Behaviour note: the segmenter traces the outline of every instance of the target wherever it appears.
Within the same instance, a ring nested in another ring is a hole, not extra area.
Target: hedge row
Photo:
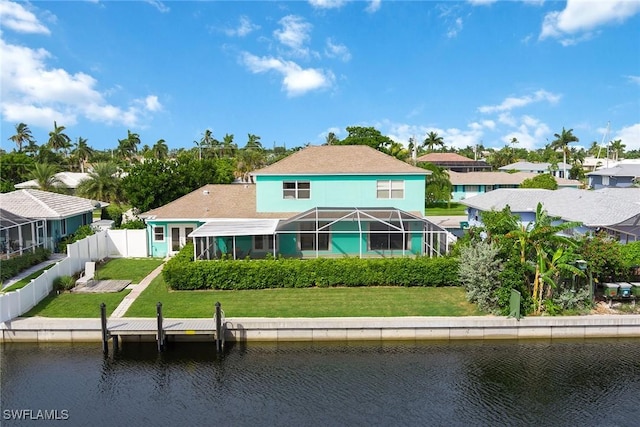
[[[163,277],[172,289],[181,290],[215,289],[224,290],[236,290],[278,288],[293,288],[346,286],[350,287],[365,286],[455,286],[459,284],[457,259],[448,257],[436,258],[419,257],[415,258],[382,258],[370,259],[348,258],[331,259],[323,258],[303,260],[297,259],[288,259],[201,261],[193,262],[187,248],[167,263],[163,270]]]
[[[34,265],[38,264],[48,259],[50,254],[49,250],[41,248],[37,248],[34,252],[26,252],[20,256],[6,260],[0,260],[0,281],[3,282],[15,276],[19,273]]]

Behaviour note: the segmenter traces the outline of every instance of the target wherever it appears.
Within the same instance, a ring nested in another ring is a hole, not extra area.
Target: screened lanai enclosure
[[[194,240],[195,259],[244,258],[264,258],[267,254],[303,258],[354,256],[362,258],[371,257],[441,256],[448,253],[452,237],[446,230],[424,218],[395,208],[314,208],[285,220],[273,219],[257,219],[217,220],[209,221],[190,234]]]
[[[3,209],[0,209],[0,259],[6,259],[18,255],[22,255],[24,251],[33,250],[38,247],[44,246],[45,242],[45,229],[46,225],[44,220],[27,218],[14,214]]]

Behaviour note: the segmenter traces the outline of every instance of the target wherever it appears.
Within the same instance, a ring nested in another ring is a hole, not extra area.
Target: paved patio
[[[128,286],[131,282],[131,280],[93,280],[90,284],[77,286],[72,289],[72,292],[77,293],[91,293],[114,292],[118,292],[122,290]]]

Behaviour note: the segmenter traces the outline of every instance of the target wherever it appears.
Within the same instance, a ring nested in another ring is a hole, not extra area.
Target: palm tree
[[[58,169],[56,165],[47,163],[35,163],[29,177],[36,182],[38,189],[45,191],[58,192],[64,189],[64,185],[60,179],[56,176]]]
[[[573,129],[566,130],[563,126],[561,134],[554,134],[556,139],[551,142],[551,147],[557,150],[561,150],[563,153],[563,178],[567,178],[566,168],[567,156],[569,151],[568,147],[569,143],[574,142],[578,142],[579,138],[572,134]]]
[[[65,151],[71,147],[71,139],[63,132],[66,128],[63,126],[57,126],[56,120],[54,123],[54,127],[53,131],[49,132],[49,137],[48,144],[50,148],[57,152],[61,150]]]
[[[133,133],[129,130],[127,130],[127,137],[124,139],[118,141],[119,145],[116,151],[125,159],[131,161],[134,157],[137,152],[137,147],[141,142],[139,135],[137,133]]]
[[[335,134],[336,133],[330,132],[326,135],[325,145],[335,145],[339,140]]]
[[[87,143],[87,139],[80,137],[78,137],[75,144],[75,148],[72,153],[79,161],[81,172],[84,173],[86,164],[93,155],[95,151]]]
[[[233,143],[234,135],[232,134],[225,134],[225,135],[221,144],[221,156],[224,157],[225,155],[232,156],[234,155],[237,150],[237,146]]]
[[[263,147],[260,141],[261,137],[253,134],[248,134],[248,141],[245,146],[245,150],[263,150]]]
[[[16,134],[8,138],[17,145],[17,151],[21,153],[23,144],[28,143],[30,146],[35,143],[33,137],[29,128],[27,124],[23,123],[20,123],[16,125],[15,124]]]
[[[581,226],[580,222],[566,222],[553,225],[559,218],[548,216],[541,203],[537,204],[535,221],[524,224],[520,223],[517,229],[511,231],[504,236],[508,239],[514,239],[514,244],[519,250],[521,263],[526,266],[530,261],[534,263],[534,275],[532,295],[537,314],[541,312],[544,293],[545,275],[548,268],[550,254],[555,254],[559,248],[568,247],[575,247],[576,243],[567,237],[559,234],[560,232]]]
[[[622,144],[622,140],[618,139],[610,142],[610,148],[613,155],[613,159],[614,161],[618,161],[620,157],[624,154],[624,150],[627,146],[624,144]]]
[[[151,149],[151,151],[156,159],[163,160],[167,158],[168,156],[169,151],[168,146],[165,141],[164,139],[160,139],[155,143]]]
[[[80,182],[76,190],[78,195],[89,199],[108,202],[110,203],[120,201],[121,195],[120,179],[118,176],[118,170],[116,164],[109,162],[98,162],[93,165],[92,171],[89,172],[88,178]]]
[[[437,134],[437,132],[430,131],[423,142],[423,146],[430,152],[435,151],[435,147],[439,147],[444,148],[444,141],[442,137]]]
[[[210,129],[206,129],[199,143],[200,144],[195,144],[199,147],[200,153],[199,157],[202,158],[202,149],[204,149],[206,154],[207,150],[212,149],[214,153],[214,157],[217,156],[218,141],[214,137],[212,132]]]

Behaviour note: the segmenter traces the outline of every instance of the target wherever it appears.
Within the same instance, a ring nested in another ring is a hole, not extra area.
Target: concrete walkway
[[[21,272],[17,275],[7,280],[6,282],[2,283],[2,290],[12,285],[26,277],[38,271],[58,262],[67,257],[67,254],[55,253],[51,254],[48,260],[33,266]]]
[[[164,262],[160,266],[155,269],[140,282],[139,284],[132,286],[132,290],[122,301],[119,305],[110,316],[112,318],[120,318],[124,316],[126,312],[141,293],[146,289],[153,279],[155,279],[161,272],[164,266]]]

